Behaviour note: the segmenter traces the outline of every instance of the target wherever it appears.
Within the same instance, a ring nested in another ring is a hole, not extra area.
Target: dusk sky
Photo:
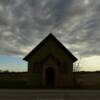
[[[50,33],[53,33],[55,37],[61,41],[64,46],[68,49],[79,59],[81,69],[79,70],[92,71],[100,70],[100,0],[0,0],[0,68],[1,70],[18,71],[27,71],[27,63],[21,59],[26,55],[42,40]]]

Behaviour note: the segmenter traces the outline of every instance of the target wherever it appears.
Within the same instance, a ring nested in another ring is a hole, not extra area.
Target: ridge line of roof
[[[51,33],[43,39],[36,47],[29,52],[30,53],[26,55],[23,59],[27,61],[29,60],[27,59],[31,57],[30,56],[33,52],[37,52],[35,51],[40,48],[40,46],[44,44],[46,40],[47,42],[48,38],[53,38],[59,46],[63,49],[65,49],[63,50],[69,52],[65,54],[67,54],[73,58],[73,61],[76,61],[78,59],[74,56],[73,55],[61,42]]]

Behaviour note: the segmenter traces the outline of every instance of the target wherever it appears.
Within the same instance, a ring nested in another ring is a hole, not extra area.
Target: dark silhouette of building
[[[72,87],[73,85],[73,64],[77,59],[77,58],[73,56],[71,52],[66,49],[56,38],[55,36],[54,36],[50,33],[45,39],[24,58],[28,63],[28,67],[29,79],[28,83],[35,88],[63,88]]]

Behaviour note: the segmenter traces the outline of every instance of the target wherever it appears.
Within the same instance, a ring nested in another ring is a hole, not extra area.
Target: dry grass
[[[100,89],[100,72],[87,72],[81,73],[82,72],[78,73],[77,78],[77,84],[81,87],[79,88],[90,89]]]
[[[28,88],[27,83],[27,77],[28,77],[27,73],[0,73],[0,88]],[[75,73],[76,75],[76,81],[77,83],[76,86],[77,84],[76,89],[78,88],[81,89],[100,89],[100,72],[79,72]]]

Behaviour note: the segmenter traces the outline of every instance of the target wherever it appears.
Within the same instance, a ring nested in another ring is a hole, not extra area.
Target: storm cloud
[[[100,48],[99,50],[100,44],[100,0],[49,0],[0,0],[0,55],[19,55],[23,56],[25,55],[34,47],[46,36],[50,33],[52,32],[65,46],[75,54],[77,54],[81,56],[87,56],[100,55]]]

